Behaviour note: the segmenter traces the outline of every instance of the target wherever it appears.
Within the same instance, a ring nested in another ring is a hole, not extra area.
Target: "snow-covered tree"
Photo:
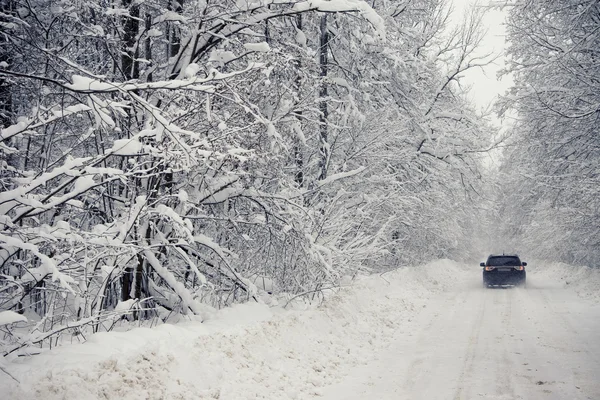
[[[29,338],[12,337],[7,352],[14,355],[26,346],[42,344],[64,331],[107,330],[125,313],[139,319],[176,314],[207,316],[211,308],[249,299],[268,302],[266,292],[284,296],[301,293],[316,293],[361,269],[388,269],[401,264],[465,252],[468,233],[476,222],[471,210],[478,192],[479,154],[489,143],[489,129],[469,106],[455,83],[465,69],[476,67],[477,17],[445,38],[446,4],[437,0],[376,2],[373,7],[361,0],[146,2],[82,2],[78,0],[15,2],[2,14],[4,59],[0,60],[0,96],[7,99],[2,107],[0,222],[0,309],[21,312],[34,321]]]
[[[572,262],[597,264],[600,260],[598,248],[600,232],[595,221],[599,217],[598,186],[598,172],[600,163],[599,140],[597,132],[600,100],[598,76],[600,68],[599,4],[595,1],[516,1],[510,9],[509,32],[510,71],[515,74],[515,86],[504,99],[504,107],[516,109],[518,118],[515,124],[513,144],[506,153],[503,170],[505,174],[502,202],[506,204],[505,214],[510,222],[506,229],[534,255]]]

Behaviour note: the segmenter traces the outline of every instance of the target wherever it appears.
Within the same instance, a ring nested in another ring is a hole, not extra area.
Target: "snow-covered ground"
[[[293,310],[250,303],[220,311],[216,317],[205,323],[192,322],[94,335],[85,344],[64,346],[31,358],[15,360],[3,367],[21,382],[17,383],[5,374],[0,374],[0,393],[7,394],[9,399],[232,399],[326,399],[599,399],[600,392],[600,271],[557,264],[532,266],[528,271],[528,289],[482,289],[479,267],[441,260],[426,265],[358,279],[350,288],[344,289],[319,308]]]

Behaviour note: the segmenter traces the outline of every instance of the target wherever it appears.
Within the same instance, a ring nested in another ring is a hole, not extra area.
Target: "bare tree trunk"
[[[169,29],[170,29],[168,48],[168,57],[175,57],[179,53],[181,46],[181,34],[179,30],[175,25],[171,25]],[[174,6],[170,1],[168,6],[174,9],[172,10],[180,14],[183,10],[184,0],[175,0]],[[165,178],[166,186],[172,190],[173,178],[173,173],[166,173]]]
[[[304,163],[301,138],[296,138],[294,146],[294,158],[296,170],[294,179],[298,187],[302,187],[304,183],[304,175],[303,171]],[[299,98],[301,93],[302,77],[300,72],[302,69],[302,62],[300,57],[298,57],[297,64],[296,89]],[[296,17],[296,27],[298,31],[302,31],[302,14],[298,14]],[[297,110],[297,117],[298,123],[301,128],[302,121],[302,110]]]
[[[327,20],[328,14],[321,15],[320,28],[320,74],[321,80],[319,92],[320,101],[319,105],[320,111],[320,163],[319,161],[320,171],[318,180],[326,180],[330,154],[330,150],[328,142],[328,127],[327,123],[328,117],[328,106],[327,102],[328,92],[328,86],[326,81],[328,74],[328,48],[329,36]]]
[[[124,301],[131,299],[131,291],[133,280],[133,268],[126,268],[121,278],[121,300]]]
[[[122,17],[121,21],[124,32],[121,57],[121,68],[124,76],[124,80],[139,79],[139,64],[136,60],[138,53],[136,42],[139,31],[139,19],[140,9],[138,4],[132,6],[133,0],[123,0],[123,6],[129,9],[129,16]],[[132,267],[127,267],[123,273],[121,280],[121,300],[124,301],[131,299],[131,290],[135,280],[134,271]]]
[[[264,28],[264,32],[265,42],[270,44],[271,40],[269,28],[269,19],[265,20]],[[267,5],[267,9],[270,10],[271,8],[271,4]]]
[[[0,77],[0,126],[6,127],[11,125],[12,109],[12,101],[10,85],[5,78]],[[10,52],[8,48],[10,43],[8,37],[4,33],[0,32],[0,63],[4,64],[5,63],[10,66],[12,59]],[[0,0],[0,12],[4,15],[11,15],[13,12],[13,4],[12,0]],[[6,17],[0,16],[0,22],[9,22]]]
[[[153,68],[152,57],[152,40],[150,36],[147,36],[145,43],[145,58],[150,64],[150,68]],[[145,27],[146,31],[150,30],[152,26],[152,17],[150,13],[147,13],[145,21]],[[153,79],[153,75],[151,71],[147,77],[146,81],[151,82]]]
[[[136,42],[139,31],[139,22],[140,8],[138,4],[132,5],[133,0],[124,0],[123,5],[124,7],[129,9],[129,16],[122,17],[122,23],[124,31],[124,39],[122,44],[121,65],[125,80],[136,79],[139,77],[139,63],[135,60],[138,56],[138,51]]]
[[[180,31],[175,24],[169,24],[168,43],[167,42],[168,50],[167,52],[169,57],[175,57],[179,52],[181,45],[181,35]],[[184,0],[169,0],[169,9],[177,13],[182,13],[183,9]]]

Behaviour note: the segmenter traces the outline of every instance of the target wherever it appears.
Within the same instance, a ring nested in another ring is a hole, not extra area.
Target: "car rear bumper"
[[[484,284],[489,285],[518,285],[524,283],[526,279],[526,273],[524,270],[522,271],[512,269],[509,271],[494,270],[490,271],[483,271],[483,280]]]

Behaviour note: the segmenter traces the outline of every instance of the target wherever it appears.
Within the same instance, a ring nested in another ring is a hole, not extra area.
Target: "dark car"
[[[480,266],[483,267],[483,283],[484,287],[501,286],[509,285],[526,287],[526,269],[527,263],[521,261],[517,255],[490,255],[485,263],[481,263]]]

